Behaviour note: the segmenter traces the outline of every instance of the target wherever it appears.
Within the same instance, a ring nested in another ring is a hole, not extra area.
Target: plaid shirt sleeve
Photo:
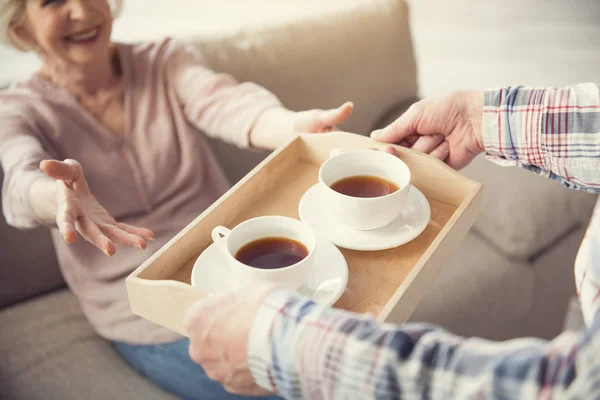
[[[379,323],[369,317],[322,307],[288,290],[277,290],[271,294],[258,312],[249,339],[249,362],[254,377],[260,385],[289,399],[530,399],[585,399],[600,398],[600,334],[600,317],[590,318],[588,328],[580,332],[567,332],[550,342],[537,339],[519,339],[496,343],[474,338],[460,338],[434,326],[419,324],[392,325]],[[562,89],[514,87],[486,91],[483,124],[484,143],[488,156],[500,164],[519,166],[563,183],[566,187],[600,193],[600,112],[598,87],[593,84],[583,84]]]
[[[503,342],[492,342],[476,338],[460,338],[432,325],[416,324],[393,325],[379,323],[371,318],[320,306],[288,290],[276,290],[269,296],[255,319],[249,342],[249,363],[256,382],[267,390],[278,393],[287,399],[479,399],[591,399],[600,397],[600,335],[594,335],[600,325],[599,319],[585,331],[565,333],[550,342],[539,339],[519,339]]]
[[[598,85],[587,83],[559,89],[546,87],[510,87],[486,91],[483,116],[483,137],[485,149],[488,157],[499,164],[518,166],[560,182],[569,188],[583,190],[594,193],[600,193],[600,125],[600,110]]]

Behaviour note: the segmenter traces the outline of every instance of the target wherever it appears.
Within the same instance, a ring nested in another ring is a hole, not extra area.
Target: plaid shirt
[[[536,399],[600,399],[600,334],[595,334],[600,327],[600,318],[594,320],[600,301],[600,209],[598,206],[576,260],[576,282],[587,326],[585,331],[564,333],[550,342],[538,339],[518,339],[497,343],[475,338],[457,337],[435,326],[420,324],[391,325],[379,323],[369,317],[322,307],[288,290],[278,290],[271,294],[258,312],[249,338],[249,359],[253,376],[260,385],[289,399]],[[483,124],[484,142],[488,156],[498,163],[519,166],[558,181],[570,188],[600,193],[600,111],[598,87],[591,83],[562,89],[513,87],[486,91]]]

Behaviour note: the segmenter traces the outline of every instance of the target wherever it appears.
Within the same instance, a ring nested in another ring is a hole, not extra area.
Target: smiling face
[[[23,23],[13,28],[18,36],[29,45],[36,48],[46,61],[57,63],[82,66],[95,62],[106,56],[109,47],[113,19],[110,7],[107,0],[26,0],[25,15]]]

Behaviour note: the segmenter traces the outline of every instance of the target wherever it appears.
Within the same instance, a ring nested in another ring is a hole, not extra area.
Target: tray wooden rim
[[[206,294],[189,284],[172,279],[155,279],[145,276],[157,261],[166,256],[172,246],[183,240],[197,225],[210,216],[225,202],[239,190],[246,185],[261,171],[295,147],[298,152],[305,151],[310,144],[318,148],[317,142],[326,143],[344,142],[344,148],[372,148],[383,149],[389,145],[372,141],[370,138],[347,132],[334,132],[325,134],[301,134],[273,152],[215,202],[138,267],[125,279],[131,306],[134,313],[159,323],[165,322],[158,315],[156,320],[153,306],[146,307],[139,300],[147,289],[173,294],[177,293],[179,303],[186,307]],[[382,321],[391,319],[402,321],[408,318],[416,305],[409,301],[407,305],[398,307],[402,299],[410,297],[419,297],[418,287],[423,286],[427,279],[433,279],[441,268],[431,270],[424,274],[425,267],[436,253],[440,252],[438,258],[442,258],[450,253],[459,242],[475,220],[481,201],[482,184],[462,175],[441,161],[430,156],[399,146],[395,146],[401,158],[409,164],[425,164],[429,168],[436,169],[440,174],[467,187],[462,196],[454,195],[456,204],[437,198],[436,200],[456,207],[455,211],[426,249],[400,285],[376,317]],[[309,152],[307,160],[318,163],[323,161],[324,155]],[[174,321],[169,327],[185,335],[182,322]],[[429,199],[436,188],[421,189]],[[460,219],[465,219],[464,223],[459,225]],[[444,249],[440,247],[446,242]]]

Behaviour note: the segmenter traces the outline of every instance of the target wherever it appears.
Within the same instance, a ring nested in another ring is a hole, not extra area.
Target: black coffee
[[[235,258],[239,261],[247,265],[258,268],[267,269],[274,269],[286,267],[295,264],[303,259],[308,255],[308,251],[302,243],[291,239],[280,237],[268,237],[253,241],[245,245],[236,252]]]
[[[379,177],[373,176],[351,176],[334,182],[330,187],[337,192],[350,196],[364,198],[370,198],[384,196],[399,190],[399,188],[395,183]]]

